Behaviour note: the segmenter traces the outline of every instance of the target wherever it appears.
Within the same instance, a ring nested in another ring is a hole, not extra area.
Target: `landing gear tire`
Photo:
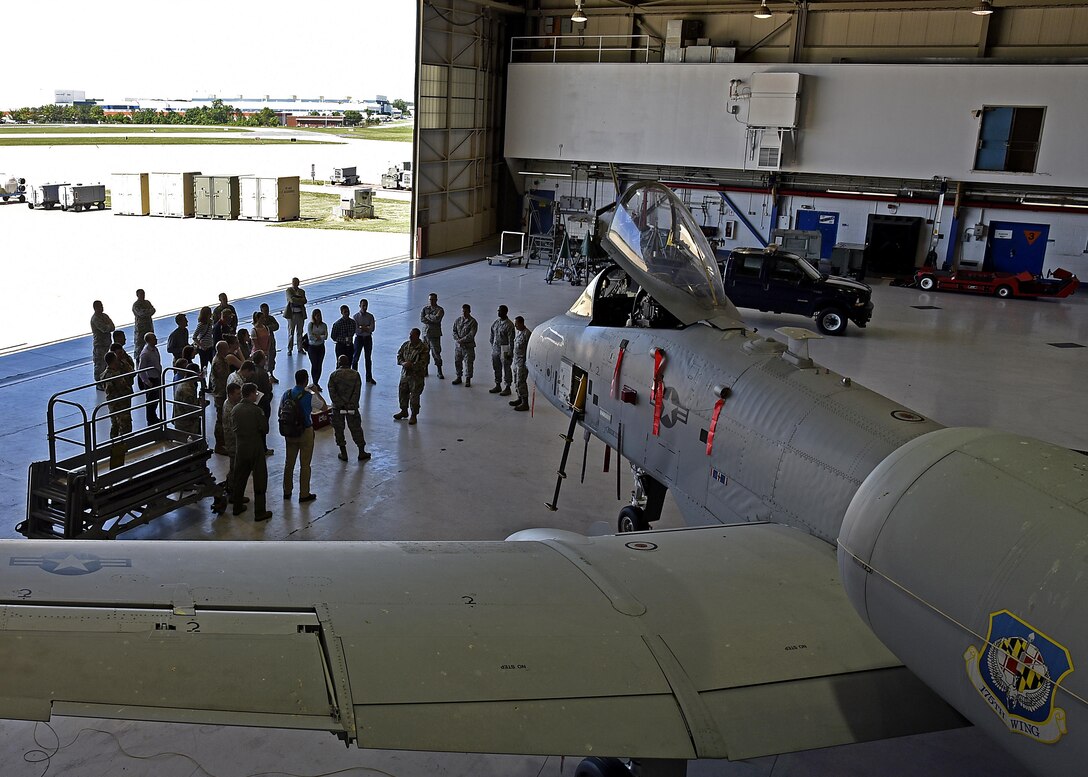
[[[619,533],[628,533],[632,532],[645,531],[650,529],[650,524],[646,517],[643,509],[635,505],[628,505],[621,509],[618,519],[618,529]]]
[[[1009,298],[1013,296],[1013,292],[1011,287],[1007,285],[1002,285],[997,288],[995,292],[996,296],[1000,298],[1005,299]]]
[[[935,287],[936,283],[935,279],[931,276],[922,276],[918,283],[919,288],[925,291],[930,291]]]
[[[631,777],[632,773],[621,760],[614,758],[588,757],[579,763],[575,771],[575,777]]]
[[[816,323],[818,328],[822,333],[830,335],[841,335],[845,332],[848,322],[846,317],[842,311],[837,308],[828,308],[818,312],[816,319]]]

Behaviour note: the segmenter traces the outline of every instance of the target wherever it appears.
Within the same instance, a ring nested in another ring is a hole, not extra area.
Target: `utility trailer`
[[[330,179],[330,184],[337,185],[356,185],[360,183],[360,179],[357,173],[357,167],[343,167],[341,168],[334,168],[332,175]]]
[[[96,207],[100,210],[105,210],[106,188],[102,183],[92,184],[77,184],[62,184],[59,191],[60,208],[64,211],[70,210],[78,212]]]
[[[52,209],[60,205],[60,192],[62,187],[70,185],[67,183],[48,183],[32,186],[28,191],[27,207],[31,209]]]
[[[398,189],[411,190],[413,181],[412,162],[404,162],[402,165],[390,167],[381,177],[381,187],[387,189]]]

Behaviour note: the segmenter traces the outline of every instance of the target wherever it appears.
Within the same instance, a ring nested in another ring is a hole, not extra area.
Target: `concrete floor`
[[[264,539],[281,540],[500,539],[525,527],[552,526],[587,533],[613,524],[618,507],[615,471],[602,473],[603,447],[594,440],[589,447],[585,485],[578,484],[582,445],[573,452],[558,512],[548,512],[566,420],[542,401],[532,414],[511,412],[504,399],[488,394],[490,368],[486,345],[480,349],[473,388],[452,386],[452,340],[446,335],[447,381],[429,377],[419,424],[413,428],[391,421],[397,408],[395,350],[414,325],[430,291],[437,293],[451,323],[463,302],[471,303],[485,333],[500,302],[534,326],[567,307],[580,290],[565,284],[545,285],[543,268],[504,268],[475,263],[444,270],[439,264],[412,268],[417,277],[407,277],[407,265],[311,284],[309,295],[330,310],[366,295],[377,318],[374,386],[367,390],[362,404],[371,462],[338,462],[330,430],[319,431],[314,461],[315,502],[283,504],[278,485],[283,461],[283,440],[272,434],[269,505],[275,516],[265,524],[211,514],[205,505],[190,507],[127,534],[140,539]],[[1088,380],[1088,348],[1054,348],[1054,342],[1088,344],[1088,298],[1030,302],[922,292],[879,284],[874,290],[875,320],[869,328],[812,343],[814,359],[943,423],[992,425],[1088,450],[1088,417],[1078,388]],[[348,750],[326,733],[55,718],[51,725],[0,721],[0,758],[5,776],[42,775],[48,755],[50,775],[105,775],[394,774],[503,775],[530,776],[573,773],[574,759],[425,754]],[[970,729],[735,763],[702,761],[689,767],[690,775],[804,777],[819,775],[943,775],[1021,777],[1026,774],[986,737]],[[88,377],[89,344],[79,340],[0,358],[0,394],[7,408],[22,408],[0,416],[1,536],[10,537],[25,511],[26,466],[45,454],[44,408],[48,396]],[[743,312],[760,331],[806,323],[803,319]],[[281,353],[278,372],[284,379],[302,360]],[[677,509],[669,500],[660,528],[680,525]],[[625,500],[630,489],[629,472],[622,470],[620,491]],[[243,316],[265,296],[238,302]],[[217,456],[213,464],[221,474],[225,461]],[[484,255],[471,252],[449,263]],[[419,270],[440,270],[418,278]]]

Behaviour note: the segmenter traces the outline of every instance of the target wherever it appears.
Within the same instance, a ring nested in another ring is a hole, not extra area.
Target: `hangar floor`
[[[545,525],[585,532],[613,525],[618,508],[616,472],[602,473],[603,446],[590,443],[585,485],[574,476],[582,466],[581,445],[573,451],[558,513],[544,509],[553,489],[565,418],[541,401],[532,413],[514,413],[504,399],[486,393],[491,383],[486,334],[497,304],[506,303],[532,326],[565,309],[580,291],[565,284],[545,285],[543,268],[493,267],[481,262],[458,266],[456,260],[413,269],[388,268],[307,285],[329,320],[340,304],[356,305],[366,295],[377,318],[374,374],[379,384],[366,390],[362,406],[371,462],[339,462],[330,429],[319,432],[314,459],[314,503],[283,503],[279,486],[283,460],[283,439],[271,435],[269,506],[275,515],[268,523],[211,514],[205,505],[191,506],[129,533],[125,539],[339,540],[500,539],[523,528]],[[876,316],[869,328],[812,343],[812,356],[822,363],[947,425],[993,425],[1088,450],[1088,423],[1080,389],[1088,379],[1088,350],[1053,343],[1088,345],[1088,299],[1079,296],[1065,301],[1012,301],[894,288],[878,282],[874,292]],[[342,748],[329,734],[55,718],[50,728],[25,722],[0,721],[0,754],[6,775],[140,775],[361,774],[571,775],[575,759],[381,752]],[[1025,774],[989,739],[970,729],[735,763],[702,761],[689,767],[689,775],[760,776],[957,774],[962,776],[1021,777]],[[14,525],[24,516],[26,466],[45,455],[44,409],[47,397],[88,377],[89,344],[83,339],[0,358],[0,393],[9,412],[0,417],[0,475],[7,487],[0,491],[0,537],[15,537]],[[446,381],[429,378],[418,426],[393,423],[398,372],[394,355],[433,290],[451,322],[464,301],[471,304],[482,329],[473,387],[452,386],[452,340],[445,338]],[[799,318],[742,312],[760,331],[807,323]],[[303,360],[280,353],[280,389]],[[262,301],[279,303],[279,293],[236,302],[242,316]],[[679,526],[678,511],[669,503],[660,527]],[[629,473],[621,469],[621,495],[630,491]],[[158,322],[160,338],[173,326]]]

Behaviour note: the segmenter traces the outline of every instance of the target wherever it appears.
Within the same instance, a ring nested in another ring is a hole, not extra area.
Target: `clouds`
[[[230,96],[336,96],[373,97],[376,93],[413,100],[416,3],[412,0],[362,0],[348,4],[304,3],[273,0],[252,3],[233,0],[188,0],[184,3],[152,4],[130,0],[112,0],[104,5],[5,3],[5,41],[16,48],[8,54],[24,58],[23,65],[7,68],[0,92],[0,109],[52,103],[55,89],[83,89],[89,98]]]

